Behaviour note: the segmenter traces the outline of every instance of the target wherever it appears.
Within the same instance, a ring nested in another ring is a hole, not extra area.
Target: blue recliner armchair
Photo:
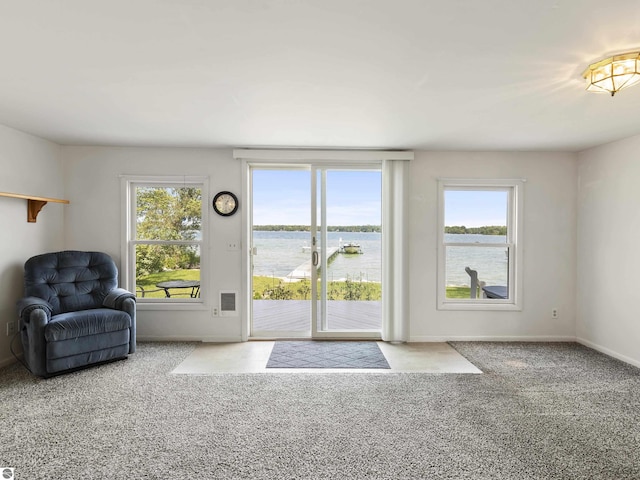
[[[135,295],[118,287],[118,273],[116,265],[109,255],[99,252],[64,251],[34,256],[25,263],[25,297],[16,303],[20,319],[20,332],[26,364],[33,374],[43,377],[48,377],[90,365],[127,357],[136,350],[136,310]]]

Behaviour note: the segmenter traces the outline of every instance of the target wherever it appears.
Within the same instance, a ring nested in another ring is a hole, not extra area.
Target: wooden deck
[[[311,328],[311,302],[302,300],[253,300],[253,332],[309,332]],[[328,330],[350,331],[354,330],[369,331],[381,330],[382,320],[381,301],[354,301],[332,300],[327,302],[328,316]]]

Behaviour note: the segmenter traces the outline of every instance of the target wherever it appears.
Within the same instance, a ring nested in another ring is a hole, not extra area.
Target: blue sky
[[[264,170],[254,169],[253,174],[253,224],[258,225],[310,225],[310,170]],[[381,173],[374,171],[356,171],[334,170],[327,173],[328,225],[381,225]],[[489,225],[506,225],[507,192],[475,191],[460,190],[446,192],[445,201],[445,225],[463,225],[469,227],[475,227]]]
[[[469,227],[492,226],[505,226],[507,215],[507,199],[508,195],[506,191],[483,191],[456,190],[445,192],[445,226],[464,226]]]
[[[254,170],[253,179],[253,224],[258,225],[274,224],[279,225],[310,225],[310,210],[311,206],[310,193],[310,170]],[[373,171],[352,171],[334,170],[327,173],[327,204],[328,208],[327,225],[381,225],[381,173]]]

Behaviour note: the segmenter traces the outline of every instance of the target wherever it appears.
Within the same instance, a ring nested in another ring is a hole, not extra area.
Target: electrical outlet
[[[229,241],[231,242],[227,242],[227,250],[230,251],[235,251],[239,250],[239,243],[234,241]]]
[[[16,331],[16,323],[15,321],[11,321],[6,323],[6,335],[9,336],[15,335]]]
[[[213,308],[212,311],[212,316],[214,316],[214,317],[218,316],[218,308]]]
[[[551,315],[553,319],[557,319],[559,316],[558,310],[557,308],[553,308],[551,312]]]

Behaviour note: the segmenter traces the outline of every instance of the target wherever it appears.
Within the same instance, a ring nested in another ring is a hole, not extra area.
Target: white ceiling
[[[640,1],[634,0],[310,0],[1,0],[0,5],[0,123],[64,144],[223,147],[239,146],[456,150],[580,150],[640,133],[640,85],[610,96],[585,92],[581,73],[587,65],[608,54],[640,49]]]

